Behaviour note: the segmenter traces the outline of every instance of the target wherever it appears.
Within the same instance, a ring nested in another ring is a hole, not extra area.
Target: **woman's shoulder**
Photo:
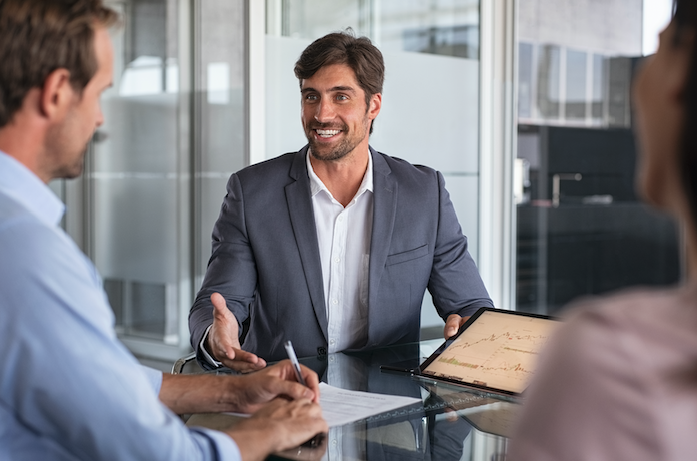
[[[697,422],[697,383],[694,378],[697,353],[697,290],[685,287],[673,288],[645,288],[625,290],[611,295],[581,300],[567,307],[564,320],[544,349],[530,387],[514,450],[518,454],[536,454],[517,459],[563,459],[559,454],[576,451],[597,454],[596,459],[690,459],[672,454],[688,452],[693,453],[697,440],[690,435]]]
[[[587,330],[607,330],[626,335],[638,334],[648,338],[666,335],[673,335],[676,330],[689,330],[692,336],[697,336],[697,289],[686,286],[656,288],[634,288],[622,290],[610,295],[584,298],[570,304],[563,312],[562,318],[569,328]]]
[[[669,288],[645,288],[624,290],[608,296],[579,300],[568,307],[561,326],[555,332],[543,354],[550,361],[558,363],[574,363],[566,370],[582,381],[590,381],[602,388],[607,387],[623,388],[628,381],[637,385],[643,380],[652,382],[657,377],[683,367],[697,356],[697,290],[685,287]]]

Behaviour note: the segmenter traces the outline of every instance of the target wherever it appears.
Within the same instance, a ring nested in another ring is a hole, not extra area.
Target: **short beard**
[[[314,138],[313,134],[315,129],[333,129],[331,128],[339,129],[345,134],[347,130],[347,126],[337,127],[330,127],[318,125],[311,128],[309,133],[306,133],[310,147],[311,154],[316,160],[331,161],[335,161],[344,157],[352,151],[356,147],[351,142],[351,140],[347,137],[333,150],[323,155],[320,150],[322,147]]]
[[[83,150],[81,155],[70,165],[61,165],[53,171],[52,176],[53,179],[74,179],[82,175],[84,170],[85,156],[87,155],[89,147],[89,143]]]
[[[84,156],[88,150],[85,151],[78,161],[71,165],[63,167],[56,175],[57,178],[66,179],[74,179],[82,175],[84,168]]]
[[[356,147],[368,135],[368,128],[364,132],[364,138],[356,139],[348,134],[348,127],[344,124],[340,126],[329,124],[314,123],[306,132],[306,136],[310,145],[310,152],[313,158],[322,161],[336,161],[341,159],[353,151]],[[324,154],[320,150],[322,146],[314,139],[314,129],[337,129],[342,131],[345,135],[343,141],[333,150]],[[366,118],[364,121],[370,126],[371,121]]]

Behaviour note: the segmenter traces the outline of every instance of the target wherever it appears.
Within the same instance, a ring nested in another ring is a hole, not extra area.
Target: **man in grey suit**
[[[444,337],[452,336],[466,319],[479,308],[493,306],[470,254],[440,172],[376,152],[369,145],[369,135],[381,108],[384,65],[380,51],[365,37],[357,38],[348,33],[334,33],[318,39],[305,49],[294,68],[300,83],[303,128],[310,144],[300,150],[244,169],[231,176],[219,218],[213,230],[213,248],[204,282],[189,315],[192,345],[205,366],[224,365],[242,371],[257,369],[285,357],[284,342],[291,339],[299,356],[312,356],[345,350],[360,350],[419,340],[420,310],[424,293],[428,288],[440,316],[446,321]]]

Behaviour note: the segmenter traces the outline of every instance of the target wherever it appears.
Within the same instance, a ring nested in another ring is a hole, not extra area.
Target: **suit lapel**
[[[310,193],[309,179],[306,164],[306,156],[308,147],[307,146],[296,154],[289,175],[296,180],[285,187],[286,198],[295,239],[299,252],[313,308],[325,338],[328,338],[327,328],[328,324],[324,299],[322,274],[315,222]]]
[[[380,329],[377,314],[380,308],[377,304],[377,295],[381,277],[383,273],[393,233],[396,211],[398,185],[396,181],[391,175],[391,169],[381,154],[370,148],[373,161],[374,176],[373,181],[374,194],[373,199],[374,206],[373,215],[373,223],[370,250],[369,277],[368,322],[369,332],[367,339],[370,346],[372,336],[371,331]]]

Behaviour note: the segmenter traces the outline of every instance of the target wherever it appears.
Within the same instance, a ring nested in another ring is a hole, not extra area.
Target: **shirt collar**
[[[317,176],[312,167],[310,159],[310,149],[308,149],[306,156],[306,164],[310,180],[311,196],[313,197],[318,193],[323,190],[332,198],[332,195],[318,176]],[[369,159],[367,168],[360,186],[354,198],[354,200],[362,195],[362,194],[367,191],[373,192],[373,161],[371,152],[369,151],[368,159]]]
[[[0,151],[0,192],[5,193],[25,206],[30,212],[49,225],[58,225],[65,211],[65,206],[49,187],[44,183],[31,171],[12,156]]]

